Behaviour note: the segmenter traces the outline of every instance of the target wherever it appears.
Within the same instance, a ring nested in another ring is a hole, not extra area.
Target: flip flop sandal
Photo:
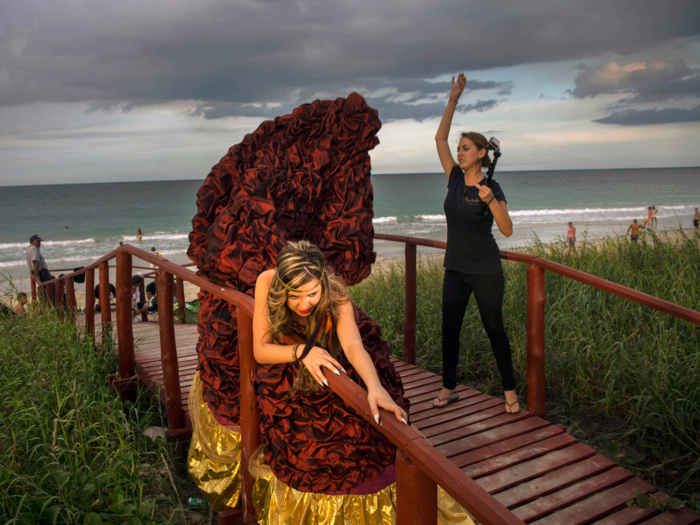
[[[459,400],[460,398],[459,394],[453,392],[446,398],[441,398],[438,396],[433,404],[433,408],[443,408]],[[439,403],[446,402],[444,405],[437,405],[435,402]]]
[[[514,412],[508,412],[506,413],[514,415],[519,414],[523,411],[522,406],[521,404],[519,407],[519,410]],[[511,403],[505,402],[505,403],[512,411],[512,407],[516,404],[519,404],[519,400],[514,401],[516,402]]]

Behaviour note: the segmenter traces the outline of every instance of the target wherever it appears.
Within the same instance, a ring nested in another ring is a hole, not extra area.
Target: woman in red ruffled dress
[[[326,266],[323,254],[319,248],[307,241],[291,242],[280,252],[275,269],[262,272],[258,278],[255,293],[255,313],[253,321],[254,353],[259,365],[257,388],[265,463],[269,468],[255,473],[258,477],[254,491],[254,500],[258,520],[263,524],[341,523],[356,522],[378,524],[393,523],[395,508],[395,446],[363,418],[347,407],[341,398],[330,390],[322,371],[338,374],[345,373],[368,390],[368,402],[375,419],[380,424],[378,407],[393,413],[399,421],[407,423],[407,414],[400,404],[406,403],[398,392],[396,401],[382,385],[391,383],[374,365],[363,344],[356,320],[356,312],[342,280]],[[441,502],[449,508],[442,517],[442,523],[465,523],[466,514],[455,520],[455,511],[462,510],[442,494]],[[315,341],[314,346],[306,345],[307,340]]]

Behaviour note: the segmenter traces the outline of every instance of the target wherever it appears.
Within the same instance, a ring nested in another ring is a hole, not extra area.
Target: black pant
[[[502,307],[504,292],[504,277],[502,272],[487,275],[467,274],[445,269],[442,304],[442,326],[443,386],[452,391],[457,385],[457,368],[459,357],[459,338],[464,317],[470,297],[473,291],[484,327],[491,343],[504,390],[515,390],[510,343],[503,324]]]

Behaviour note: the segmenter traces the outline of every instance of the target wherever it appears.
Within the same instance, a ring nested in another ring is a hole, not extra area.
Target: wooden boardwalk
[[[638,493],[655,494],[661,501],[666,496],[573,437],[560,425],[554,425],[525,411],[517,415],[506,414],[503,401],[462,385],[457,388],[461,400],[441,409],[432,408],[432,403],[441,387],[441,377],[399,360],[393,360],[403,380],[406,395],[411,401],[410,419],[412,424],[431,444],[523,521],[540,525],[555,525],[595,523],[609,525],[638,524],[700,524],[700,515],[685,509],[660,511],[653,507],[626,506]],[[150,389],[163,400],[161,355],[158,325],[150,322],[140,322],[133,325],[136,369],[141,385]],[[196,343],[198,338],[196,325],[175,325],[180,381],[187,426],[191,429],[187,402],[197,362]],[[96,317],[96,328],[99,333],[100,321]]]

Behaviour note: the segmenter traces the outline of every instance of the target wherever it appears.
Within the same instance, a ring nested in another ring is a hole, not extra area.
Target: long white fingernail
[[[406,424],[407,424],[407,420],[406,422],[405,418],[402,418],[403,423]]]
[[[327,380],[325,378],[323,382],[324,383],[327,388],[328,386],[329,385]]]
[[[335,374],[340,376],[341,375],[340,373],[336,368],[334,371]]]
[[[379,424],[379,415],[377,414],[375,414],[374,417],[376,423]]]
[[[343,368],[340,369],[344,372],[343,373],[347,374],[347,371]]]

